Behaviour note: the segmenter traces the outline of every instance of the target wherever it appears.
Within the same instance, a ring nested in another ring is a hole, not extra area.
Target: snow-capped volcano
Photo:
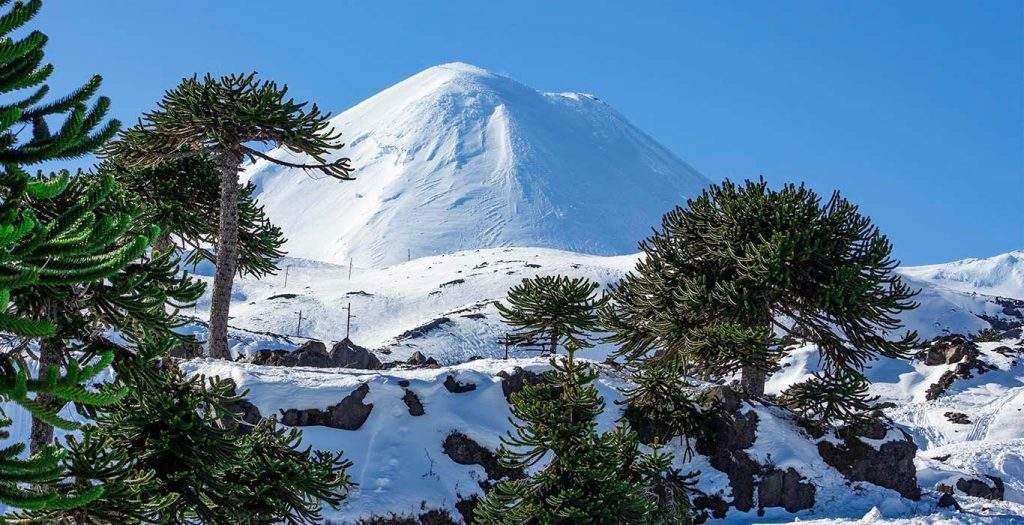
[[[334,155],[351,157],[358,181],[340,182],[260,161],[249,167],[244,177],[254,182],[271,219],[287,233],[289,256],[348,264],[350,257],[357,267],[379,267],[419,257],[470,249],[509,246],[537,246],[604,255],[632,253],[665,211],[702,190],[708,180],[596,97],[577,93],[542,93],[511,79],[471,65],[454,63],[431,67],[375,95],[333,118],[332,125],[344,134],[347,145]],[[276,149],[270,155],[294,161],[301,157]]]
[[[947,263],[913,267],[906,267],[899,269],[902,273],[918,280],[949,289],[966,292],[974,292],[1017,299],[1024,299],[1024,250],[1018,250],[983,259],[971,258]]]

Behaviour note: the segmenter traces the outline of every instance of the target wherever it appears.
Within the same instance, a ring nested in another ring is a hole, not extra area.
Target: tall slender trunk
[[[756,398],[763,397],[764,393],[766,376],[764,371],[755,367],[747,366],[743,366],[741,370],[741,377],[740,382],[742,389],[749,398]]]
[[[238,209],[239,187],[238,175],[241,156],[235,152],[223,151],[217,156],[216,161],[220,175],[220,211],[218,237],[216,251],[216,269],[213,286],[209,325],[209,355],[216,358],[230,359],[227,336],[227,328],[232,286],[237,267],[238,249]]]
[[[49,366],[60,366],[61,362],[62,340],[49,338],[40,340],[39,349],[38,377],[43,379]],[[30,438],[30,450],[33,455],[41,450],[44,446],[53,442],[54,436],[54,428],[48,423],[33,417],[31,425]],[[37,403],[45,405],[54,405],[58,402],[53,395],[46,393],[38,393],[35,399]]]

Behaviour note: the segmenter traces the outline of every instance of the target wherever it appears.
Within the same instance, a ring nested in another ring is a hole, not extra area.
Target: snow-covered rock
[[[289,240],[285,247],[292,256],[377,268],[414,258],[469,249],[505,246],[537,246],[608,255],[631,253],[664,212],[699,192],[709,181],[594,95],[576,93],[542,93],[509,78],[468,64],[452,63],[429,68],[377,94],[336,116],[330,123],[343,134],[348,144],[332,155],[351,157],[358,180],[342,183],[258,160],[243,176],[257,185],[257,196],[274,223],[283,228]],[[301,158],[283,150],[273,150],[270,156],[295,161]]]

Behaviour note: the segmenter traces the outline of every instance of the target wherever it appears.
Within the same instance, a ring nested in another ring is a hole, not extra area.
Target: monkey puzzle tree
[[[572,278],[560,276],[539,276],[527,279],[510,289],[507,299],[508,305],[498,302],[496,306],[506,323],[516,328],[506,336],[509,344],[537,344],[550,353],[555,353],[558,346],[571,344],[578,348],[592,348],[591,334],[598,329],[598,309],[604,305],[607,299],[603,296],[598,296],[599,285],[585,278]]]
[[[340,135],[329,128],[329,115],[321,113],[315,104],[307,110],[304,104],[285,98],[287,89],[269,81],[260,81],[253,73],[220,77],[187,78],[163,97],[157,110],[146,114],[139,124],[127,130],[107,150],[107,154],[129,169],[152,168],[173,160],[191,157],[205,157],[213,161],[219,174],[220,196],[216,265],[210,317],[210,356],[222,358],[231,357],[227,342],[227,328],[232,282],[237,268],[239,248],[239,170],[244,159],[261,159],[280,165],[316,171],[338,180],[352,180],[352,170],[349,159],[326,160],[327,154],[341,146]],[[314,163],[297,163],[278,159],[252,148],[251,143],[274,144],[292,152],[310,157]]]
[[[612,299],[603,313],[612,340],[621,344],[621,355],[633,360],[677,359],[720,374],[741,370],[744,390],[751,396],[763,395],[765,374],[773,370],[787,342],[799,339],[816,344],[823,359],[825,380],[840,373],[857,375],[867,361],[879,356],[906,358],[917,344],[916,332],[890,337],[902,326],[896,315],[917,305],[911,300],[915,294],[897,275],[890,242],[856,206],[836,193],[826,202],[806,186],[787,184],[779,190],[770,189],[764,180],[736,184],[726,180],[663,216],[662,229],[640,244],[644,256],[634,271],[610,288]]]
[[[99,172],[113,174],[118,183],[139,199],[146,221],[161,225],[162,235],[153,245],[156,250],[165,251],[172,249],[176,240],[190,251],[184,265],[194,265],[202,261],[215,262],[216,255],[209,247],[217,244],[220,198],[220,174],[212,161],[204,157],[188,157],[167,162],[151,168],[131,170],[122,167],[113,159],[107,159],[100,164]],[[276,272],[276,260],[285,254],[280,249],[285,240],[279,227],[272,224],[253,195],[255,187],[250,183],[240,187],[238,209],[238,273],[259,277]]]

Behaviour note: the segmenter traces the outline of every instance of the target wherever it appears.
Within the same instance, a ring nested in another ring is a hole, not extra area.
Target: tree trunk
[[[41,379],[45,377],[47,369],[51,366],[59,367],[61,363],[62,342],[58,339],[41,339],[39,345],[39,367],[37,376]],[[30,439],[30,452],[34,454],[40,451],[45,445],[53,443],[54,435],[54,428],[49,424],[34,417],[31,424]],[[44,393],[38,393],[35,399],[37,403],[48,405],[56,405],[56,399],[52,394]]]
[[[763,370],[753,367],[747,366],[743,366],[741,370],[741,377],[740,381],[741,387],[748,398],[756,398],[763,397],[765,388],[765,382],[766,378]]]
[[[213,286],[209,326],[209,353],[210,357],[227,359],[231,358],[227,337],[227,328],[233,280],[237,269],[238,247],[238,209],[239,187],[238,175],[241,158],[236,152],[224,151],[217,156],[216,160],[220,176],[220,212],[218,236],[216,250],[216,269]]]

